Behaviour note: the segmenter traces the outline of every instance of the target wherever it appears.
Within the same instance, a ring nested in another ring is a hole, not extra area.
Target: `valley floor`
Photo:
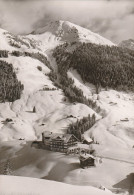
[[[11,142],[1,142],[0,147],[1,164],[0,165],[0,174],[3,174],[3,172],[7,156],[9,156],[12,171],[12,175],[38,178],[47,180],[51,180],[65,183],[69,184],[85,186],[93,186],[99,188],[100,186],[104,186],[112,191],[117,192],[126,192],[130,190],[130,188],[134,188],[133,180],[134,178],[134,150],[130,151],[131,150],[125,149],[119,152],[116,148],[106,149],[101,146],[95,144],[93,147],[96,151],[96,155],[102,157],[102,163],[97,165],[96,167],[92,167],[87,169],[81,169],[78,157],[73,155],[67,155],[62,153],[54,152],[49,151],[41,149],[37,149],[33,147],[31,149],[31,142],[17,141]]]

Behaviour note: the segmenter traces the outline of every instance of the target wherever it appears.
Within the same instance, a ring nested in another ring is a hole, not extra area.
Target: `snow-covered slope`
[[[0,103],[0,122],[1,120],[0,140],[6,141],[9,140],[23,138],[27,140],[32,140],[36,139],[40,136],[42,131],[46,130],[62,132],[65,132],[67,127],[69,123],[89,114],[93,114],[95,112],[84,104],[76,104],[76,105],[69,103],[63,103],[64,96],[62,91],[54,86],[52,82],[47,75],[50,71],[44,64],[39,61],[29,57],[17,57],[9,56],[9,58],[5,59],[7,62],[12,63],[16,72],[18,78],[24,85],[24,90],[20,100],[18,100],[12,103]],[[12,118],[13,122],[11,123],[2,123],[7,118]],[[42,67],[42,71],[37,70],[37,66]],[[34,105],[36,108],[36,113],[33,113],[33,109]],[[45,90],[45,88],[53,89],[51,91]],[[69,118],[67,117],[73,114],[73,118]]]
[[[12,55],[11,52],[15,50],[21,52],[32,52],[36,53],[39,52],[46,56],[49,60],[52,67],[56,67],[50,51],[47,49],[47,53],[43,53],[36,39],[24,37],[25,36],[15,36],[6,31],[1,29],[0,34],[1,50],[6,50],[10,52],[8,58],[0,58],[0,59],[12,64],[16,73],[18,79],[24,86],[24,90],[20,99],[12,103],[13,102],[0,103],[0,141],[6,141],[16,139],[34,140],[41,137],[41,132],[47,130],[65,133],[67,127],[70,123],[90,114],[92,115],[95,112],[87,106],[79,103],[74,105],[68,102],[64,102],[64,95],[62,91],[58,88],[54,86],[52,82],[47,75],[50,71],[46,64],[44,64],[38,60],[31,57],[21,56],[17,57]],[[5,123],[6,118],[11,118],[13,121],[9,123]],[[36,109],[36,113],[33,113],[33,107],[37,108]],[[39,71],[37,67],[41,67],[43,71]],[[100,115],[96,115],[98,119]],[[74,117],[68,117],[72,115]],[[46,44],[47,48],[49,46]],[[49,88],[50,90],[45,89]],[[52,41],[50,44],[52,45]]]
[[[41,180],[39,179],[22,177],[8,176],[0,176],[0,194],[8,195],[11,194],[15,195],[20,194],[25,194],[23,195],[30,194],[35,194],[42,195],[46,194],[53,195],[90,195],[88,194],[97,195],[111,195],[112,193],[108,190],[100,190],[93,187],[85,186],[75,186],[67,184],[45,180]]]
[[[87,98],[95,100],[100,107],[103,112],[104,117],[103,115],[102,119],[97,122],[89,131],[85,132],[85,135],[89,137],[89,136],[93,138],[95,142],[100,144],[103,145],[103,144],[107,146],[107,147],[112,146],[119,147],[123,148],[130,147],[132,148],[134,144],[134,132],[133,128],[134,124],[134,97],[133,93],[119,92],[115,90],[110,90],[106,91],[102,89],[98,96],[95,92],[95,86],[89,83],[84,83],[79,75],[76,70],[71,70],[68,72],[68,76],[74,80],[74,85],[76,86],[83,91],[84,94]]]
[[[34,35],[30,35],[27,37],[35,39],[39,42],[40,42],[40,46],[43,50],[47,50],[48,49],[53,48],[58,45],[65,42],[79,42],[77,41],[84,42],[89,42],[97,44],[105,45],[109,45],[110,46],[114,45],[112,42],[104,38],[97,34],[90,31],[91,30],[86,29],[74,24],[67,21],[63,21],[59,20],[61,21],[57,21],[49,23],[49,24],[42,28],[35,30],[32,34]]]
[[[62,44],[68,42],[68,43],[75,42],[75,43],[82,42],[89,42],[102,45],[107,45],[111,46],[115,45],[115,44],[103,37],[89,30],[74,24],[67,21],[63,21],[59,20],[60,21],[55,21],[47,24],[47,25],[42,28],[36,30],[30,34],[26,36],[14,35],[9,32],[2,29],[0,29],[0,38],[1,42],[0,49],[3,50],[3,49],[11,51],[16,49],[20,51],[26,51],[24,50],[31,51],[38,51],[43,52],[54,48],[60,44]]]
[[[5,30],[0,28],[0,50],[9,50],[9,52],[12,48],[9,44],[7,40],[6,35],[8,32]]]
[[[26,36],[15,36],[4,30],[0,29],[0,49],[4,49],[9,51],[9,58],[1,58],[1,59],[13,64],[13,66],[18,78],[24,85],[24,90],[20,100],[18,100],[12,103],[0,103],[0,122],[1,120],[0,140],[9,140],[23,138],[27,140],[31,140],[39,138],[42,131],[47,130],[64,133],[68,124],[89,114],[93,115],[94,111],[86,105],[77,103],[75,104],[64,102],[64,95],[62,91],[54,86],[54,85],[47,75],[51,70],[44,64],[38,60],[31,57],[22,56],[18,57],[12,56],[10,52],[14,50],[22,52],[32,52],[36,53],[39,52],[44,54],[48,58],[53,69],[56,71],[57,67],[54,59],[52,56],[52,51],[51,49],[58,45],[67,41],[76,41],[76,45],[79,41],[92,42],[97,44],[114,45],[111,42],[88,30],[66,21],[58,21],[50,23],[43,28],[36,30],[33,34]],[[102,113],[97,115],[96,113],[97,119],[101,119],[103,114],[104,118],[97,123],[86,135],[92,137],[97,143],[107,145],[125,147],[132,147],[134,144],[133,137],[133,125],[134,121],[133,114],[134,107],[133,98],[133,94],[130,93],[126,94],[122,92],[117,92],[113,90],[109,91],[102,91],[97,97],[94,86],[89,83],[84,83],[76,71],[70,71],[67,75],[75,81],[76,86],[81,89],[86,97],[96,101],[99,106],[101,107]],[[6,123],[2,122],[7,118],[13,118],[13,123]],[[32,113],[34,105],[36,108],[36,113]],[[37,67],[41,67],[43,71],[39,71]],[[46,90],[45,88],[53,89],[50,91]],[[13,45],[17,43],[17,47]],[[69,118],[70,115],[74,116]]]

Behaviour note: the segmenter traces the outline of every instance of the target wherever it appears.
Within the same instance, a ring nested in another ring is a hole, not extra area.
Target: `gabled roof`
[[[83,142],[84,140],[90,143],[90,142],[94,142],[93,141],[91,138],[84,135],[83,138]]]
[[[79,141],[73,134],[65,134],[53,133],[48,131],[44,131],[46,132],[43,132],[43,135],[44,137],[48,137],[52,140],[59,138],[60,139],[66,143],[67,143],[72,136],[73,136]]]
[[[81,161],[84,161],[90,158],[95,159],[93,160],[97,159],[92,155],[88,154],[81,154],[79,158],[80,158]]]

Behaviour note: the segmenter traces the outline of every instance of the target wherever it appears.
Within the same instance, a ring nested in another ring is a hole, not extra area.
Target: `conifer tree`
[[[12,170],[10,158],[9,160],[8,158],[4,166],[4,170],[3,174],[6,175],[12,175]]]
[[[34,105],[33,109],[33,113],[36,113],[36,109]]]

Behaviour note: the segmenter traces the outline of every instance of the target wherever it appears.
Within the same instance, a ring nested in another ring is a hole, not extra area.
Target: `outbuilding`
[[[95,166],[95,157],[89,154],[84,153],[86,154],[81,154],[79,158],[80,160],[80,167],[83,168],[94,166]]]

